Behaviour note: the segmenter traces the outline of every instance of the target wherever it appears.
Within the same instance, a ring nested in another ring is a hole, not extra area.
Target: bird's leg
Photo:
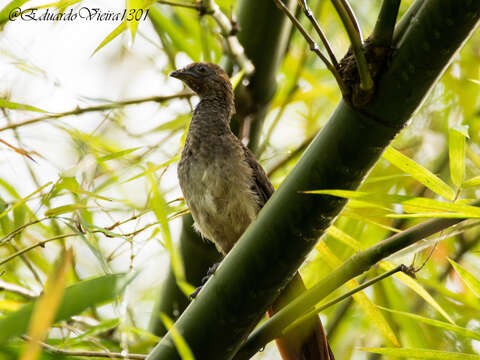
[[[193,293],[188,296],[189,300],[191,300],[195,299],[205,283],[208,281],[211,276],[215,274],[216,271],[220,264],[220,262],[216,263],[214,263],[208,270],[206,276],[202,278],[201,285],[196,288]]]

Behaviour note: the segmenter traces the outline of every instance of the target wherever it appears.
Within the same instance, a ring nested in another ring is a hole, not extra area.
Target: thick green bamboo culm
[[[259,214],[258,218],[248,229],[201,292],[198,298],[186,310],[175,324],[176,329],[186,341],[198,359],[228,359],[232,358],[260,318],[301,264],[318,239],[344,207],[345,201],[329,196],[319,196],[303,194],[303,190],[328,189],[355,189],[378,159],[385,148],[405,124],[466,39],[476,26],[480,18],[480,2],[471,0],[425,0],[423,5],[398,42],[398,47],[385,74],[380,79],[375,96],[366,113],[358,111],[342,100],[331,118],[306,151],[291,173]],[[171,334],[167,334],[149,355],[148,359],[179,359]],[[332,281],[329,276],[323,281]]]

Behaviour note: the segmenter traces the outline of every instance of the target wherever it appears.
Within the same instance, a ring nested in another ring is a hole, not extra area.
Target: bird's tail
[[[321,322],[317,315],[311,319],[288,331],[283,337],[276,339],[276,343],[283,360],[335,360],[334,356],[329,345]],[[294,277],[274,303],[267,311],[268,316],[270,317],[277,312],[300,294],[306,290],[304,283],[298,271]]]

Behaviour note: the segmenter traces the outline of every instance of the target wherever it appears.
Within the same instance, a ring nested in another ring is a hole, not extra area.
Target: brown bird
[[[195,227],[203,237],[212,241],[224,256],[228,253],[273,193],[274,189],[265,172],[252,153],[233,133],[230,128],[230,120],[235,111],[233,90],[227,74],[217,65],[209,63],[193,63],[183,68],[172,72],[170,76],[180,79],[201,98],[194,111],[178,167],[179,182],[185,199],[195,222]],[[319,323],[320,340],[314,339],[316,343],[320,343],[322,355],[307,359],[334,360],[325,337],[321,323]],[[311,348],[307,350],[311,355],[317,352]]]

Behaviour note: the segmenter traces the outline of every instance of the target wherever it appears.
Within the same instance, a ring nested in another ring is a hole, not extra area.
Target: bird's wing
[[[268,199],[270,198],[274,191],[274,189],[265,172],[261,165],[260,165],[251,151],[247,147],[242,144],[246,160],[250,167],[252,168],[254,180],[253,185],[253,191],[258,195],[259,203],[260,208],[264,206]]]

